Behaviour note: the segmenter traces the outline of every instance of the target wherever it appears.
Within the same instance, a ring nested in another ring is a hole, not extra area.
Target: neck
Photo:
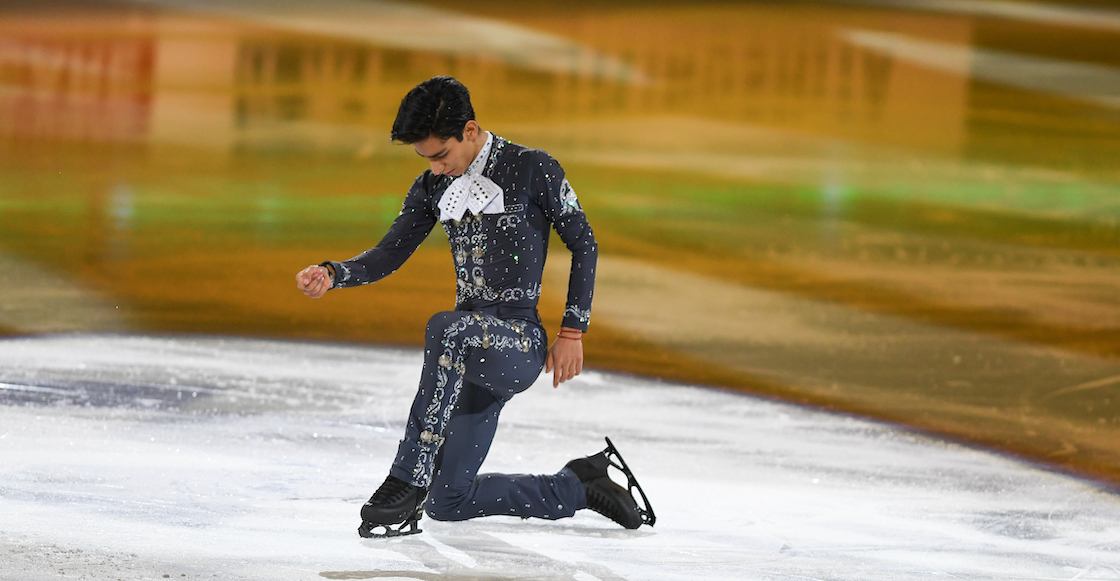
[[[480,129],[476,132],[474,139],[471,143],[472,149],[472,160],[477,157],[484,146],[486,142],[488,133],[484,130]]]

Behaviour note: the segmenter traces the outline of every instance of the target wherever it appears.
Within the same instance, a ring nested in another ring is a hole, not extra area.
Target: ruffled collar
[[[494,142],[494,135],[487,131],[487,140],[477,156],[468,167],[464,174],[454,179],[443,194],[438,204],[440,211],[439,221],[460,221],[468,209],[473,215],[504,213],[504,199],[502,188],[483,174]]]

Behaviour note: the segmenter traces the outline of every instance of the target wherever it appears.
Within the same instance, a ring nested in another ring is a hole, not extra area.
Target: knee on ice
[[[425,505],[425,512],[427,516],[434,520],[441,521],[457,521],[466,520],[477,515],[469,513],[465,505],[467,501],[458,501],[448,498],[443,498],[429,497],[428,501]]]

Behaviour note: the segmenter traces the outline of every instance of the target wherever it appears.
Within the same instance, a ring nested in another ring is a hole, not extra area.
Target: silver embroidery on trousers
[[[451,323],[444,331],[442,344],[443,352],[437,359],[436,384],[432,397],[423,415],[418,458],[413,470],[413,482],[422,487],[430,487],[433,476],[435,458],[444,440],[443,431],[449,423],[462,387],[466,368],[465,361],[471,348],[496,349],[500,351],[513,350],[527,353],[536,345],[540,345],[542,338],[538,330],[532,329],[532,338],[526,333],[529,329],[518,322],[509,322],[493,316],[480,313],[470,313]],[[491,333],[490,328],[503,328],[511,331],[517,336],[501,333]],[[479,332],[467,332],[475,327]]]

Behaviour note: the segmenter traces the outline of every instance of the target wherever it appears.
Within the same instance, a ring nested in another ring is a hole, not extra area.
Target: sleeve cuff
[[[338,262],[334,261],[323,261],[319,266],[325,267],[329,266],[333,269],[334,273],[332,281],[331,289],[342,288],[343,284],[348,277],[349,271]]]
[[[580,330],[582,332],[586,332],[590,322],[590,309],[581,309],[574,305],[569,305],[566,309],[563,317],[561,326]]]

